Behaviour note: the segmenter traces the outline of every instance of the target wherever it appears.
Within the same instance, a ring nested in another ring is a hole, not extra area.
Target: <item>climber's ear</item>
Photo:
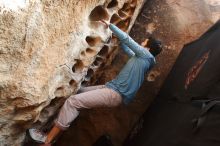
[[[141,44],[142,47],[146,47],[149,39],[145,39]]]

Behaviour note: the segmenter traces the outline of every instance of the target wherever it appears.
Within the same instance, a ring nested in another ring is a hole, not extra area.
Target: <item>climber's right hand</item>
[[[101,22],[105,25],[106,29],[109,27],[110,23],[105,21],[106,20],[100,20],[100,22]]]

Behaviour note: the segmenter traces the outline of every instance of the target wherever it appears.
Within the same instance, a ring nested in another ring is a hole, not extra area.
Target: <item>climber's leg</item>
[[[121,103],[121,96],[115,91],[111,89],[105,87],[105,88],[94,90],[71,96],[67,99],[60,111],[60,112],[56,121],[56,125],[60,127],[61,129],[65,129],[69,127],[71,122],[77,117],[79,113],[79,109],[86,108],[88,109],[96,107],[109,107],[116,106]]]
[[[98,86],[94,86],[82,87],[80,88],[77,93],[79,94],[80,93],[87,92],[93,90],[105,88],[105,85],[96,85]]]
[[[111,89],[105,87],[100,89],[90,91],[75,95],[69,97],[66,101],[61,109],[57,119],[55,123],[55,125],[52,129],[48,134],[46,142],[49,143],[54,140],[55,137],[63,130],[67,129],[70,125],[73,120],[78,116],[79,112],[79,110],[84,108],[88,109],[98,107],[111,107],[119,105],[122,101],[122,98],[119,93]],[[57,133],[58,130],[52,130],[54,129],[59,129],[59,132]]]
[[[52,139],[53,141],[54,137],[56,137],[60,132],[61,134],[61,128],[60,128],[55,125],[50,131],[48,134],[49,135],[45,135],[41,130],[33,128],[29,129],[29,133],[32,138],[33,139],[38,142],[43,143],[47,142],[49,141],[50,143]],[[105,85],[99,85],[97,86],[93,86],[79,88],[81,89],[77,92],[80,93],[91,91],[93,90],[105,88]]]
[[[62,133],[62,129],[61,129],[55,125],[54,125],[50,131],[47,135],[47,137],[45,141],[45,144],[47,144],[51,143],[54,139],[58,137],[58,135]]]

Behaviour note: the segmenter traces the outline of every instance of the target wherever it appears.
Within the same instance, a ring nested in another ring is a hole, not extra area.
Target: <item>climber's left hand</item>
[[[104,25],[105,23],[106,30],[108,28],[110,23],[104,20],[100,20],[100,23],[101,21]]]

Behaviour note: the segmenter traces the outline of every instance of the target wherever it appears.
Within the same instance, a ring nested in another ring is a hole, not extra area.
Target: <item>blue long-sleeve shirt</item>
[[[134,41],[129,35],[122,31],[116,26],[110,23],[109,27],[112,31],[119,39],[121,43],[121,47],[130,58],[126,64],[120,72],[116,78],[106,83],[107,87],[112,89],[119,93],[123,98],[123,103],[127,104],[131,101],[132,101],[136,93],[142,84],[144,80],[145,73],[155,64],[155,59],[153,55],[145,48],[144,48]]]

